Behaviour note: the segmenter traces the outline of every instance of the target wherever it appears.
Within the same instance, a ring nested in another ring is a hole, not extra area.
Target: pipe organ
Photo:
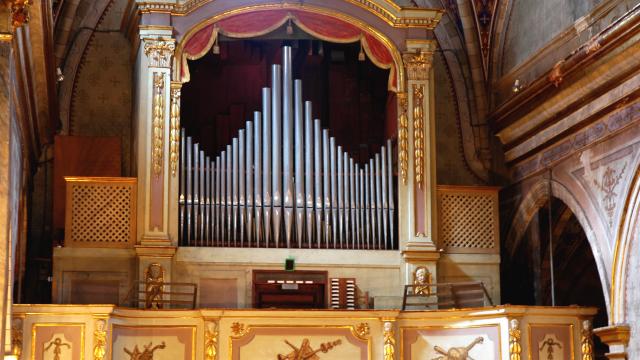
[[[291,47],[284,46],[282,65],[272,65],[271,88],[262,88],[262,110],[254,112],[253,117],[225,149],[215,156],[208,156],[182,128],[180,145],[179,226],[180,245],[185,246],[304,248],[358,249],[397,249],[396,220],[391,141],[387,141],[377,154],[365,164],[358,164],[330,135],[329,130],[321,128],[320,119],[312,119],[312,102],[302,100],[302,80],[292,80]]]

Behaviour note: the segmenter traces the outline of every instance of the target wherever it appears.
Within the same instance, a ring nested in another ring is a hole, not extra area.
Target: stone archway
[[[509,248],[514,249],[518,247],[531,220],[541,207],[545,205],[549,200],[549,187],[551,190],[552,196],[562,201],[575,216],[584,231],[595,260],[608,312],[611,308],[610,299],[610,281],[607,275],[606,267],[599,244],[596,239],[596,235],[589,219],[575,197],[567,186],[560,182],[552,179],[550,187],[548,178],[541,178],[530,186],[528,191],[518,205],[513,218],[513,222],[509,229],[504,242]]]

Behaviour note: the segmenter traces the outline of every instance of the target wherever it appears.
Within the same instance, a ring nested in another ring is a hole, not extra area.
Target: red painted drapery
[[[360,41],[365,52],[371,61],[377,66],[384,69],[391,69],[389,81],[389,89],[393,91],[397,90],[397,69],[391,52],[381,41],[368,31],[360,28],[344,20],[330,16],[309,11],[289,9],[270,9],[268,10],[258,10],[231,16],[206,26],[187,39],[183,49],[180,69],[182,82],[188,82],[190,78],[187,60],[193,60],[201,58],[210,50],[216,40],[219,33],[229,37],[240,38],[250,38],[263,35],[273,31],[280,27],[288,21],[292,21],[305,32],[321,40],[338,43],[349,43]]]

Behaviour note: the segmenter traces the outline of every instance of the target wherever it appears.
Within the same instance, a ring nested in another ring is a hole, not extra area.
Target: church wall
[[[458,102],[447,66],[442,55],[436,54],[433,62],[435,78],[435,110],[436,132],[436,150],[437,184],[442,185],[479,185],[484,183],[471,171],[463,152],[463,142],[460,118],[458,111]]]
[[[70,120],[69,135],[94,136],[116,136],[121,138],[122,167],[124,176],[130,175],[131,171],[132,126],[131,121],[132,93],[133,80],[132,75],[133,65],[131,61],[131,44],[120,30],[120,24],[122,13],[127,5],[127,1],[115,1],[107,10],[99,24],[97,29],[92,35],[82,56],[78,71],[70,80],[74,81],[70,112]]]
[[[572,25],[575,21],[588,14],[601,0],[541,0],[537,1],[515,0],[513,4],[508,25],[508,29],[503,57],[503,71],[507,72],[523,62],[564,30]]]

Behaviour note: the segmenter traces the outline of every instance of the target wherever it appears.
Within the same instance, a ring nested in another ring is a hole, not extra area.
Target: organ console
[[[272,65],[271,88],[262,88],[262,111],[255,111],[252,118],[225,149],[215,156],[208,156],[182,128],[180,150],[179,225],[180,245],[186,246],[317,248],[352,249],[397,249],[391,145],[390,139],[365,165],[358,164],[330,134],[328,129],[322,129],[320,119],[312,119],[312,102],[302,100],[302,80],[292,80],[291,47],[284,46],[282,65]]]

